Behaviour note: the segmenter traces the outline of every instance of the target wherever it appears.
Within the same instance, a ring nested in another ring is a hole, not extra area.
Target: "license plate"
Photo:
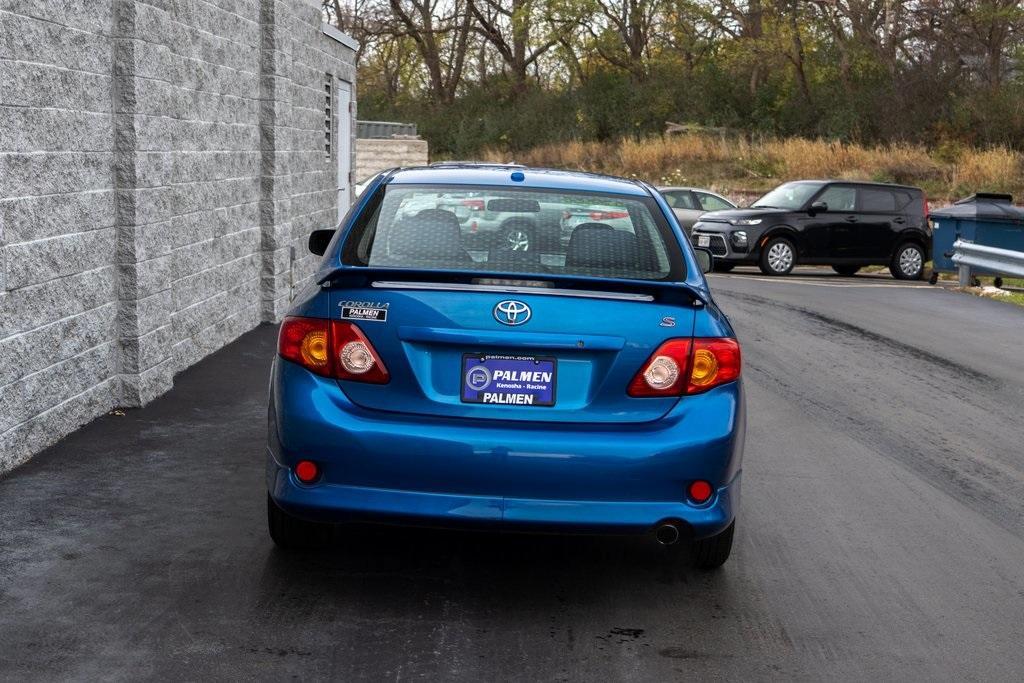
[[[555,402],[557,359],[547,357],[465,354],[462,360],[461,401],[467,403],[524,406],[553,406]]]
[[[710,236],[706,235],[698,235],[698,247],[710,247]]]

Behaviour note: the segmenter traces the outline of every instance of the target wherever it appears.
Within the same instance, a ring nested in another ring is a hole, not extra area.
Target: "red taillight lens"
[[[609,212],[605,211],[594,211],[589,214],[590,220],[599,221],[604,220],[619,219],[628,217],[628,212],[624,211]]]
[[[686,386],[691,343],[690,339],[673,339],[665,342],[654,352],[630,383],[627,392],[629,396],[638,397],[675,396],[681,395]]]
[[[334,364],[334,376],[341,379],[380,384],[388,383],[390,375],[373,346],[359,328],[354,324],[343,321],[331,321],[331,340]]]
[[[676,396],[699,393],[739,378],[741,365],[740,347],[736,340],[727,338],[699,338],[694,340],[684,339],[674,339],[664,342],[648,359],[629,385],[627,392],[629,396],[638,397]]]
[[[387,383],[391,377],[373,346],[357,326],[346,321],[330,321],[316,318],[288,317],[282,324],[279,336],[279,353],[282,358],[299,364],[316,374],[342,379],[381,384]]]

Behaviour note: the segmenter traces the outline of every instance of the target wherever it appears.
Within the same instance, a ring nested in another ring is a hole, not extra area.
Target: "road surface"
[[[734,556],[721,572],[706,574],[667,564],[658,548],[643,540],[482,535],[400,530],[363,531],[329,552],[287,556],[273,548],[265,532],[262,464],[267,370],[275,331],[263,326],[180,376],[173,391],[144,409],[99,419],[0,481],[0,680],[172,678],[550,680],[731,678],[1021,680],[1024,669],[1024,309],[923,285],[870,277],[842,278],[804,270],[787,279],[765,278],[752,272],[711,276],[716,297],[733,320],[743,344],[750,417],[741,515]]]

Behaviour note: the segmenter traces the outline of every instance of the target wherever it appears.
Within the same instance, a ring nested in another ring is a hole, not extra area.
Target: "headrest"
[[[457,217],[450,211],[439,209],[424,209],[416,214],[398,221],[393,225],[389,239],[389,256],[408,256],[416,258],[438,258],[461,259],[466,255],[461,243],[461,229]]]
[[[633,233],[615,229],[608,225],[599,223],[584,223],[575,228],[570,238],[566,256],[566,266],[612,269],[637,269],[639,265],[639,250],[636,236]]]

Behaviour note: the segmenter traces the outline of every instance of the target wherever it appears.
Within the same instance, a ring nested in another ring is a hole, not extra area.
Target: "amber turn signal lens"
[[[303,337],[300,348],[300,352],[304,365],[316,368],[326,368],[329,360],[328,343],[327,331],[322,329],[316,329],[308,331]]]
[[[695,386],[702,387],[714,383],[717,375],[719,366],[718,361],[714,353],[708,349],[701,348],[694,351],[692,369],[690,383]]]
[[[735,380],[741,375],[741,356],[739,344],[733,338],[696,338],[693,344],[693,354],[690,367],[690,377],[686,391],[687,394],[696,394]]]

